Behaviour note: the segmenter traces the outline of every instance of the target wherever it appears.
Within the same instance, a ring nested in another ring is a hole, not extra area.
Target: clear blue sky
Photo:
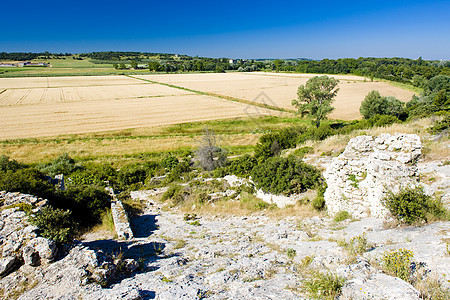
[[[52,52],[133,51],[175,53],[213,57],[248,58],[295,58],[304,57],[313,59],[355,57],[400,57],[432,59],[450,59],[450,1],[411,1],[396,0],[384,1],[229,1],[220,3],[215,1],[148,1],[138,0],[118,1],[114,0],[46,1],[3,1],[0,20],[0,52],[33,52],[48,51]]]

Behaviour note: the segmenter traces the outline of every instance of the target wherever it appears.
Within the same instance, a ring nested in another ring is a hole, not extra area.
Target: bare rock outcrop
[[[387,211],[381,202],[388,190],[397,191],[400,187],[413,186],[417,184],[417,161],[421,154],[422,145],[419,137],[414,134],[398,134],[392,135],[385,133],[377,137],[367,136],[359,136],[350,140],[344,152],[333,160],[324,173],[328,187],[324,195],[328,211],[332,214],[342,211],[347,211],[354,217],[364,217],[371,216],[382,218],[387,217]]]

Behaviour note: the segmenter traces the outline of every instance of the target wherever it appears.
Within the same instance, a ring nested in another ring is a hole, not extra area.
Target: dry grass
[[[90,159],[94,158],[103,160],[112,159],[119,157],[125,161],[141,154],[175,151],[185,149],[196,148],[198,145],[198,136],[180,135],[182,136],[161,136],[120,138],[116,139],[112,138],[86,139],[78,138],[63,140],[41,140],[38,142],[28,141],[13,143],[0,143],[0,155],[6,155],[22,162],[27,163],[37,163],[46,162],[59,156],[64,153],[68,153],[72,157],[79,159]],[[255,145],[259,138],[260,134],[236,134],[234,135],[218,135],[221,145],[228,147],[237,147],[242,146]]]

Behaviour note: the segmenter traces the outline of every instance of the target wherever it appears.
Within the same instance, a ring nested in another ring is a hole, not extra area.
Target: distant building
[[[22,62],[18,63],[18,66],[21,67],[26,67],[30,66],[28,67],[41,66],[49,66],[45,63],[43,62],[33,63],[28,61],[26,62]]]

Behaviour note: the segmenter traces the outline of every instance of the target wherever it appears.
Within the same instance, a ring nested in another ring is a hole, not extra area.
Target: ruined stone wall
[[[337,157],[333,158],[332,162],[327,168],[324,175],[328,186],[324,196],[328,210],[332,215],[340,211],[348,211],[354,217],[363,217],[372,216],[382,218],[387,217],[387,209],[380,203],[388,190],[397,191],[402,187],[417,185],[417,161],[421,154],[422,145],[419,137],[414,134],[398,134],[392,135],[385,133],[377,137],[367,136],[359,136],[350,140],[344,152]]]

